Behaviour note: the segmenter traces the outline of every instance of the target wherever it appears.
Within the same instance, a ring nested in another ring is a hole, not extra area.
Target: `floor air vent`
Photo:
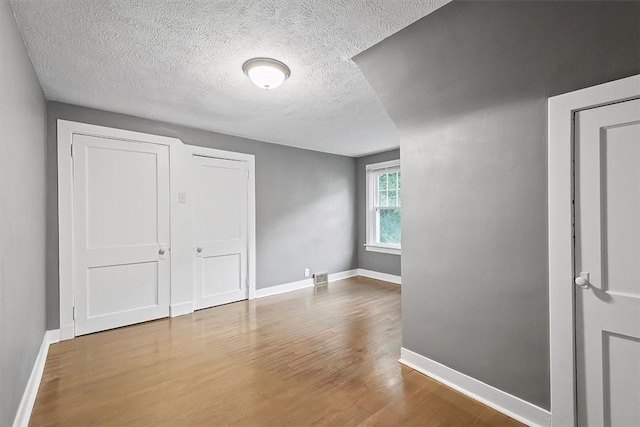
[[[317,273],[313,275],[314,282],[314,286],[318,286],[327,284],[328,282],[328,272],[324,272],[322,273]]]

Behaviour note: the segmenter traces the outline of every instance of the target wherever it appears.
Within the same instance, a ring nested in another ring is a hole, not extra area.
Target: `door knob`
[[[165,258],[166,248],[165,244],[160,244],[158,254],[159,252],[159,258],[160,260],[164,260]]]
[[[581,272],[579,276],[575,278],[575,284],[583,288],[588,288],[589,278],[589,273],[587,272]]]
[[[201,253],[203,249],[202,247],[198,247],[197,250],[198,253]]]

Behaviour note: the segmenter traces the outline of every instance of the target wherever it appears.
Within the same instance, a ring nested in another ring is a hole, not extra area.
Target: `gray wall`
[[[45,163],[46,151],[45,124],[45,99],[7,0],[0,0],[0,109],[0,175],[0,248],[0,422],[0,426],[12,425],[22,396],[44,336],[45,328]]]
[[[355,247],[357,222],[355,205],[356,191],[355,159],[272,144],[108,112],[48,101],[48,175],[47,304],[48,328],[57,328],[59,323],[57,201],[56,120],[62,119],[179,138],[186,144],[202,146],[256,155],[256,169],[257,289],[263,288],[304,279],[304,270],[337,272],[357,268],[357,252]]]
[[[364,269],[395,275],[401,276],[401,255],[379,253],[366,250],[364,246],[366,242],[366,213],[367,209],[366,200],[366,166],[369,164],[399,159],[400,157],[400,149],[393,150],[357,158],[356,167],[358,229],[358,239],[357,243],[358,259],[358,267]]]
[[[640,2],[490,2],[452,2],[356,57],[358,63],[399,129],[403,180],[403,241],[402,274],[403,346],[546,409],[550,407],[549,371],[547,225],[547,97],[640,73]]]

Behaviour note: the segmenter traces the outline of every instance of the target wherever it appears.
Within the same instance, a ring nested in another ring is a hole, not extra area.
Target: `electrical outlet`
[[[178,202],[181,203],[187,203],[187,193],[185,192],[179,192],[178,197]]]
[[[304,277],[309,277],[310,275],[310,269],[308,268],[307,267],[304,271]]]

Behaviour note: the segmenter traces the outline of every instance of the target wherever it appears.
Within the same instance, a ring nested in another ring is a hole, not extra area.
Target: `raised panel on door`
[[[636,275],[640,262],[640,100],[633,100],[576,113],[575,126],[575,274],[589,278],[585,287],[576,286],[576,345],[578,426],[640,426],[640,276]]]
[[[193,173],[195,193],[194,210],[194,243],[196,247],[194,305],[196,309],[206,308],[247,298],[247,251],[248,191],[246,162],[193,156]]]
[[[73,135],[74,182],[74,247],[75,317],[76,335],[84,334],[127,325],[167,316],[169,312],[170,273],[169,268],[169,167],[168,146],[81,135]]]

